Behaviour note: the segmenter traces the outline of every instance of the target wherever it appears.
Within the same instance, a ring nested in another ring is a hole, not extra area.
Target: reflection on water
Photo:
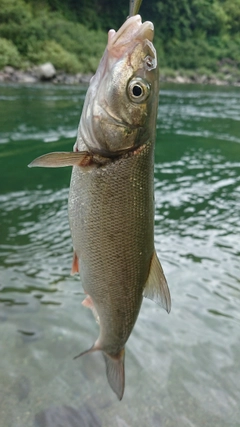
[[[73,362],[73,357],[92,343],[98,334],[98,328],[90,312],[80,305],[84,297],[79,279],[70,275],[72,249],[67,216],[67,204],[70,170],[29,169],[25,166],[36,156],[49,151],[70,150],[73,145],[86,88],[42,86],[33,87],[0,87],[0,165],[1,171],[0,192],[0,385],[0,427],[87,426],[119,427],[150,426],[176,427],[197,426],[239,427],[240,375],[240,322],[239,305],[240,299],[239,248],[240,176],[240,93],[237,89],[165,86],[161,94],[158,119],[155,176],[156,221],[155,234],[156,247],[168,279],[173,301],[172,312],[168,315],[151,301],[145,299],[136,325],[127,345],[126,366],[126,389],[123,401],[119,403],[107,385],[102,357],[96,353]]]

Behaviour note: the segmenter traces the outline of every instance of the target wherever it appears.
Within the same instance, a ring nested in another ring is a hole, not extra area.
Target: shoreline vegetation
[[[5,66],[0,72],[0,83],[16,84],[28,84],[47,83],[67,85],[89,84],[90,80],[94,73],[79,73],[73,74],[62,71],[57,71],[52,63],[46,63],[39,66],[35,66],[26,70],[20,70],[10,66]],[[240,76],[228,73],[215,73],[210,72],[202,74],[194,70],[184,70],[160,69],[160,82],[184,84],[197,84],[223,86],[231,86],[240,87]]]
[[[115,3],[113,8],[112,0],[40,0],[0,0],[0,83],[27,83],[32,84],[44,81],[66,84],[88,83],[97,68],[107,42],[107,33],[110,28],[119,28],[128,14],[129,1]],[[155,28],[154,44],[157,51],[160,70],[160,81],[167,82],[240,86],[240,0],[144,0],[141,6],[142,21],[153,20]]]

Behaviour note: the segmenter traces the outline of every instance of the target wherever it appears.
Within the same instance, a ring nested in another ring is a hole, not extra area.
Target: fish
[[[154,151],[159,92],[159,77],[156,51],[153,45],[154,27],[151,21],[142,22],[141,16],[137,14],[129,17],[118,30],[109,29],[107,46],[95,75],[91,79],[86,95],[73,152],[48,153],[34,160],[29,167],[73,167],[70,185],[68,207],[70,229],[73,243],[73,253],[72,274],[80,273],[82,285],[86,296],[82,304],[91,309],[99,326],[99,336],[90,348],[80,353],[76,358],[95,351],[101,351],[105,360],[107,378],[110,386],[120,401],[123,397],[125,385],[125,346],[136,322],[144,297],[152,299],[170,312],[171,300],[169,288],[154,246]]]

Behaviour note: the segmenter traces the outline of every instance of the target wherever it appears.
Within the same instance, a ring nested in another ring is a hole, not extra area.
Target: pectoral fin
[[[149,275],[144,289],[143,296],[150,299],[159,304],[169,313],[171,309],[171,298],[167,282],[160,263],[157,256],[156,252],[155,250],[151,262]]]
[[[93,155],[86,151],[81,152],[55,152],[46,154],[39,157],[32,161],[28,166],[31,167],[46,167],[53,168],[57,167],[76,166],[89,166],[93,160]]]

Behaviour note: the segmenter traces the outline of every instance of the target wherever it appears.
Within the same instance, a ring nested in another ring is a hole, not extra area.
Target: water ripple
[[[70,277],[72,249],[67,210],[69,175],[63,170],[35,170],[28,174],[26,158],[44,149],[40,139],[69,138],[77,127],[82,94],[75,88],[41,86],[34,88],[3,88],[0,112],[5,112],[6,122],[0,130],[0,138],[13,142],[0,146],[0,168],[2,173],[0,197],[0,357],[3,368],[0,372],[0,411],[4,425],[31,427],[35,421],[50,416],[78,414],[79,402],[98,416],[104,426],[125,424],[134,427],[141,425],[179,427],[192,426],[239,426],[240,376],[240,317],[239,313],[240,291],[240,268],[239,264],[240,160],[239,144],[230,143],[239,141],[239,90],[187,88],[162,91],[157,134],[155,176],[155,245],[170,287],[172,299],[172,310],[170,316],[150,300],[144,299],[137,323],[127,345],[125,396],[120,406],[108,387],[102,357],[97,352],[73,362],[73,357],[90,346],[98,334],[98,327],[90,311],[80,306],[84,297],[79,277]],[[52,149],[61,147],[59,142],[51,145]]]
[[[158,128],[161,134],[172,132],[179,135],[184,135],[229,141],[239,143],[240,141],[239,135],[240,105],[239,101],[240,97],[240,91],[226,92],[222,89],[214,92],[206,92],[201,90],[193,92],[161,90],[160,105],[158,113]]]

